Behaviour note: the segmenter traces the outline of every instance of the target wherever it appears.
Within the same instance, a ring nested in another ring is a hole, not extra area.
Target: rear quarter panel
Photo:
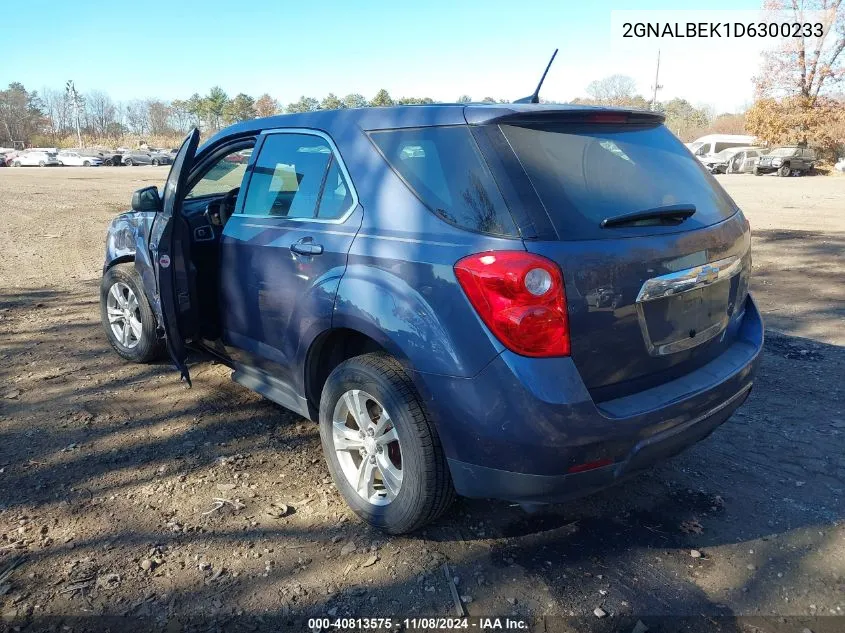
[[[346,327],[369,335],[413,371],[459,376],[473,376],[504,349],[482,323],[466,298],[454,275],[453,265],[464,256],[489,250],[513,249],[524,250],[522,240],[491,237],[456,228],[440,220],[411,192],[391,169],[359,128],[347,129],[334,136],[358,192],[363,209],[362,225],[350,248],[346,272],[339,283],[331,327]]]

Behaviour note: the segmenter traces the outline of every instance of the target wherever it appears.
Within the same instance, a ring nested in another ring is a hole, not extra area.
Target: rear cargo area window
[[[671,205],[694,204],[696,213],[683,224],[683,230],[689,230],[716,223],[733,215],[735,208],[731,200],[676,137],[662,125],[597,125],[570,123],[546,123],[539,125],[501,125],[502,130],[534,186],[561,239],[603,239],[619,237],[619,232],[599,227],[604,218]]]
[[[480,153],[467,126],[454,126],[378,131],[370,133],[371,138],[392,168],[398,173],[419,199],[444,220],[463,228],[478,232],[515,237],[519,234],[496,184]]]

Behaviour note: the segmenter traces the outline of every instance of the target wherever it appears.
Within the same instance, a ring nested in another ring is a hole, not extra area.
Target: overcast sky
[[[105,90],[116,100],[151,97],[182,98],[220,84],[231,96],[241,91],[256,96],[267,92],[286,104],[304,95],[321,98],[331,91],[341,96],[356,91],[369,98],[382,86],[394,96],[427,96],[448,102],[465,93],[478,100],[486,96],[514,99],[531,93],[553,48],[562,49],[541,93],[546,98],[561,101],[584,95],[588,82],[619,72],[635,78],[639,92],[649,98],[658,50],[662,49],[660,98],[684,97],[696,104],[711,104],[717,112],[738,110],[752,101],[751,79],[759,66],[763,41],[726,42],[717,40],[625,41],[611,30],[611,11],[635,6],[629,2],[589,2],[486,0],[482,2],[433,0],[415,2],[331,1],[300,3],[264,0],[237,3],[231,0],[110,2],[4,3],[0,9],[5,53],[0,68],[0,85],[19,80],[29,89],[61,88],[67,79],[74,79],[80,91]],[[746,9],[756,14],[758,0],[711,0],[697,5],[709,9]],[[678,19],[671,2],[637,2],[636,9],[666,9],[665,18]]]

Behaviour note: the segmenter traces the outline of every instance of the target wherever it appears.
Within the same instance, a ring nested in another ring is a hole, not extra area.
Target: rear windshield
[[[605,218],[672,205],[693,204],[697,209],[695,215],[684,223],[685,230],[709,225],[731,216],[735,211],[733,203],[678,139],[662,125],[621,127],[608,125],[575,125],[568,123],[537,126],[502,125],[501,129],[510,143],[539,195],[561,239],[596,239],[618,237],[621,229],[601,229],[600,224]]]
[[[439,216],[450,223],[472,231],[507,236],[517,236],[518,232],[509,211],[493,178],[467,126],[451,126],[379,131],[371,132],[370,136],[391,167],[398,173],[420,200]]]

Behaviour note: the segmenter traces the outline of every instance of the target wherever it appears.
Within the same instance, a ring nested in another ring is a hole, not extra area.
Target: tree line
[[[371,100],[356,92],[340,97],[331,92],[321,100],[306,96],[284,106],[267,93],[255,98],[243,92],[231,97],[219,86],[212,87],[205,96],[196,93],[185,99],[166,100],[154,98],[117,102],[102,90],[84,91],[75,103],[66,90],[45,89],[42,93],[28,90],[21,83],[13,82],[4,90],[0,90],[0,145],[21,142],[28,145],[57,145],[65,141],[74,142],[78,115],[80,132],[84,138],[98,142],[121,139],[128,136],[158,138],[176,136],[196,127],[207,134],[240,121],[286,113],[410,104],[432,104],[434,100],[428,97],[402,97],[394,99],[387,90],[381,88]],[[471,102],[470,96],[460,95],[458,102]],[[497,102],[493,97],[486,97],[483,102]]]
[[[340,97],[331,92],[322,99],[306,96],[284,106],[267,93],[255,98],[243,92],[231,97],[219,86],[212,87],[205,96],[196,93],[186,99],[165,100],[154,98],[116,102],[105,91],[95,90],[83,94],[76,104],[63,90],[28,91],[21,83],[13,83],[0,92],[0,145],[16,141],[34,145],[53,145],[75,143],[77,107],[78,102],[79,127],[83,138],[97,142],[120,140],[125,137],[154,138],[175,137],[195,127],[208,134],[239,121],[285,113],[399,105],[436,103],[431,97],[392,97],[386,89],[380,89],[370,100],[357,92]],[[665,113],[669,127],[680,137],[685,140],[723,119],[730,122],[723,131],[742,130],[741,115],[715,115],[708,106],[694,106],[686,100],[678,98],[652,104],[636,93],[634,79],[621,75],[614,75],[591,83],[587,88],[588,97],[575,99],[574,103],[623,106],[659,110]],[[508,103],[506,99],[488,97],[481,99],[481,103]],[[460,103],[474,102],[470,95],[461,95],[455,100]]]

